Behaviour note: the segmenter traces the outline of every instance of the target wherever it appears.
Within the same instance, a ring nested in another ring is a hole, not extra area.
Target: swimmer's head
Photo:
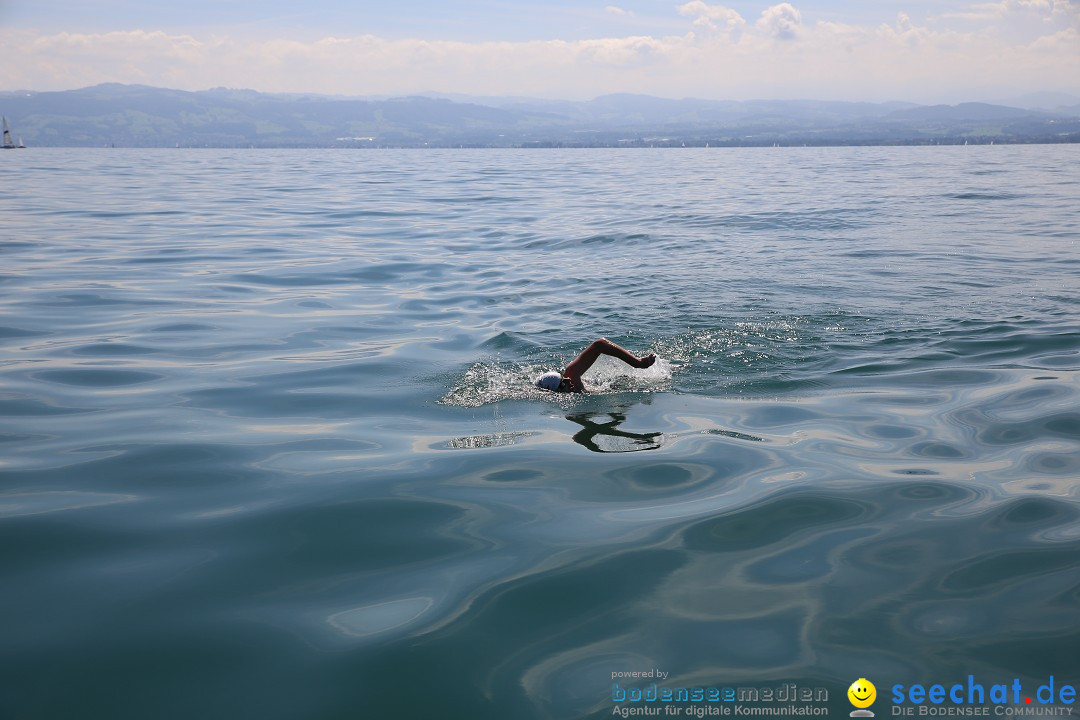
[[[561,374],[556,372],[548,372],[536,378],[535,383],[536,387],[551,391],[560,391],[563,381]]]

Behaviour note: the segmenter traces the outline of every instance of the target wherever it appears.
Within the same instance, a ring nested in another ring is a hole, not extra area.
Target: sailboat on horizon
[[[19,138],[18,144],[13,143],[8,123],[5,115],[2,119],[3,138],[2,149],[13,149],[26,148],[21,138]]]

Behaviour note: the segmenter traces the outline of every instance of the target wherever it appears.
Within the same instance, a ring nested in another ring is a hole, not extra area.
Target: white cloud
[[[794,6],[785,2],[770,7],[763,11],[756,27],[779,39],[794,39],[798,36],[802,22],[801,14]]]
[[[1037,29],[1045,29],[1046,24],[1056,23],[1065,25],[1080,26],[1080,3],[1073,0],[1000,0],[996,2],[988,2],[974,3],[961,10],[943,14],[939,18],[948,21],[955,20],[986,24],[991,23],[1005,30],[1010,30],[1015,23],[1036,22],[1040,23]]]
[[[664,42],[647,36],[635,36],[627,38],[587,40],[571,44],[578,59],[610,66],[630,66],[649,62],[666,52],[667,48]]]
[[[624,9],[614,5],[609,5],[605,7],[606,12],[619,16],[624,16],[629,13]]]
[[[678,11],[681,15],[694,18],[694,25],[714,31],[721,30],[729,33],[738,34],[746,25],[744,18],[736,11],[721,5],[710,5],[700,0],[692,0],[679,6]]]
[[[173,34],[154,30],[47,34],[0,28],[0,46],[19,62],[0,65],[0,88],[49,90],[84,86],[102,82],[135,82],[186,89],[228,86],[275,92],[310,92],[348,94],[403,94],[427,90],[482,94],[508,94],[579,99],[610,92],[642,92],[660,95],[716,98],[789,97],[947,102],[998,98],[1035,90],[1080,93],[1080,28],[1057,0],[1006,0],[1004,24],[972,25],[969,19],[950,27],[939,19],[920,26],[902,12],[893,23],[870,27],[832,22],[804,23],[796,7],[786,2],[767,8],[753,25],[729,8],[695,0],[678,6],[687,31],[680,35],[515,42],[471,42],[386,38],[373,35],[330,37],[309,41]],[[1037,16],[1039,28],[1019,37],[1005,26],[1013,16]]]

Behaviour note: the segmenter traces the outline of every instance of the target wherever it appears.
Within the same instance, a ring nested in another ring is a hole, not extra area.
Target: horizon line
[[[758,97],[743,99],[690,96],[675,97],[622,91],[602,93],[585,100],[551,97],[519,95],[475,94],[434,90],[404,91],[400,94],[377,93],[366,95],[354,95],[298,91],[268,91],[247,87],[217,86],[193,90],[175,87],[113,81],[108,81],[89,85],[53,90],[36,90],[28,88],[0,89],[1,95],[37,95],[51,93],[75,92],[110,86],[133,88],[142,88],[194,94],[218,91],[245,92],[278,97],[296,96],[344,100],[392,100],[419,97],[466,103],[472,101],[487,99],[533,101],[568,103],[588,103],[611,97],[633,97],[676,102],[693,101],[713,103],[797,102],[879,105],[904,104],[921,107],[952,106],[971,104],[997,105],[1009,107],[1008,102],[1043,95],[1067,98],[1066,104],[1080,104],[1080,95],[1054,90],[1033,90],[1016,97],[993,100],[959,100],[952,103],[926,103],[903,99],[881,100],[822,99],[810,96],[790,97]]]

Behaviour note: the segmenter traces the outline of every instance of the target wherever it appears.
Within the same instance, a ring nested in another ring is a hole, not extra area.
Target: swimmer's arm
[[[655,356],[652,354],[639,358],[623,348],[605,338],[601,338],[591,343],[575,360],[568,364],[562,375],[570,381],[572,392],[585,392],[581,377],[594,363],[602,353],[619,359],[636,368],[648,368],[655,362]]]

